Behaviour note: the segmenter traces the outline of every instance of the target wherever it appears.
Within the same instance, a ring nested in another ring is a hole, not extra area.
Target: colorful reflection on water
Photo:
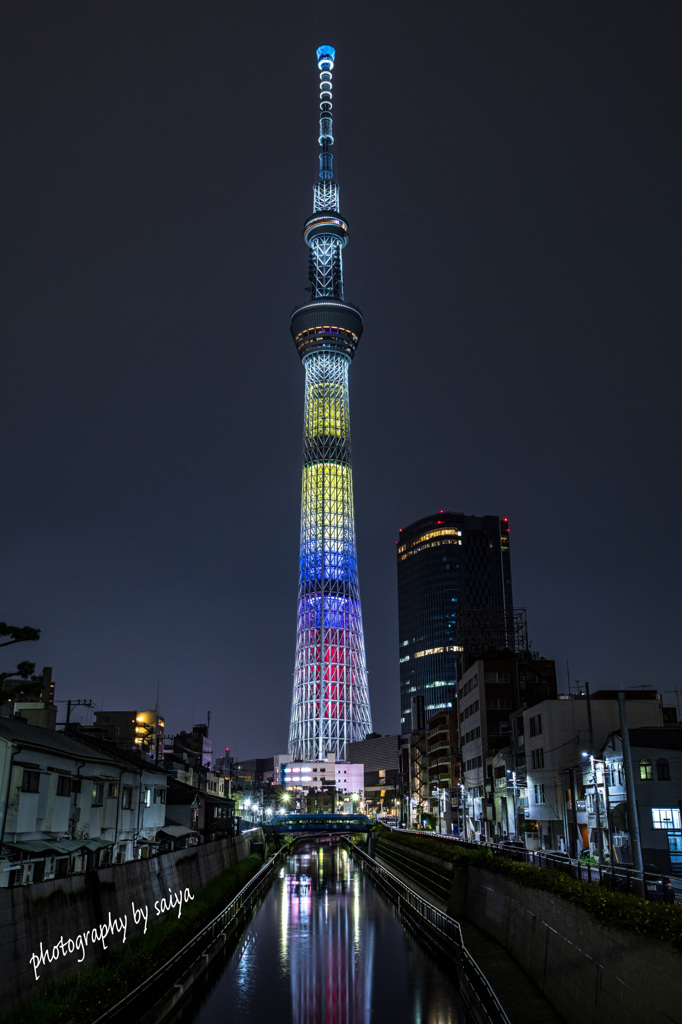
[[[387,905],[341,847],[322,843],[298,846],[296,855],[290,857],[242,938],[241,944],[207,998],[204,991],[194,999],[194,1013],[183,1013],[181,1021],[202,1024],[262,1024],[266,1021],[300,1024],[377,1024],[384,1021],[424,1024],[463,1024],[453,967],[451,978],[431,962],[429,955],[402,928]],[[202,1006],[196,1005],[199,998],[206,998]]]

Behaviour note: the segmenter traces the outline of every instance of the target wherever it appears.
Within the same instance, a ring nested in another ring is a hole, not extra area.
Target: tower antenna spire
[[[332,72],[336,53],[331,45],[317,48],[317,64],[320,74],[319,176],[313,187],[313,213],[304,223],[303,240],[309,248],[309,273],[311,301],[293,310],[290,330],[305,369],[305,397],[299,583],[296,654],[288,751],[294,760],[324,760],[330,751],[340,760],[346,759],[346,743],[364,739],[372,730],[357,567],[352,483],[348,373],[364,325],[361,310],[344,300],[342,252],[348,240],[348,224],[339,212],[339,189],[333,174]]]
[[[324,44],[317,49],[317,62],[320,73],[320,126],[319,143],[321,150],[319,157],[320,168],[319,177],[321,181],[333,181],[333,155],[331,151],[334,142],[333,133],[332,73],[335,59],[335,48]]]

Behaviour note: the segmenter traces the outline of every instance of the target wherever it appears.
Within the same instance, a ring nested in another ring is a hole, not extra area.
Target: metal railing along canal
[[[469,993],[475,997],[479,1009],[490,1024],[511,1024],[492,987],[464,944],[459,922],[429,902],[407,886],[402,880],[370,857],[355,845],[349,842],[348,847],[377,885],[386,892],[398,910],[419,927],[425,924],[426,930],[449,955],[454,955],[462,978],[465,982]]]

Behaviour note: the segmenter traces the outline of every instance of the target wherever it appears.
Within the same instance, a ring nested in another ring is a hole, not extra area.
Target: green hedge
[[[150,924],[146,934],[129,938],[125,944],[107,951],[106,959],[101,963],[56,980],[4,1020],[6,1024],[89,1024],[175,954],[231,900],[262,865],[262,859],[254,853],[219,875],[196,893],[192,902],[182,905],[182,916]]]
[[[612,891],[590,882],[577,880],[559,871],[518,862],[504,856],[495,855],[488,849],[474,850],[460,847],[456,842],[447,842],[434,838],[384,832],[383,838],[457,864],[479,867],[504,877],[522,886],[547,892],[582,908],[601,924],[611,927],[644,935],[667,942],[678,952],[682,952],[682,907],[675,904],[644,900],[636,896]]]

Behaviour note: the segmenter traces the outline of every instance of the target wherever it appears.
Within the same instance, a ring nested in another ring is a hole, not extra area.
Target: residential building
[[[224,834],[233,836],[235,829],[235,801],[171,778],[168,783],[168,797],[167,824],[179,826],[206,837]]]
[[[366,739],[347,745],[347,757],[350,762],[364,764],[364,791],[366,811],[369,815],[388,816],[399,816],[401,785],[399,767],[399,753],[401,738],[398,734],[381,736],[377,734]]]
[[[682,876],[682,726],[628,728],[634,778],[641,850],[644,869]],[[596,817],[595,801],[599,799],[600,825],[603,831],[602,848],[612,863],[632,865],[633,861],[627,802],[626,778],[623,765],[622,734],[619,728],[607,738],[598,760],[585,767],[582,780],[586,796],[586,806],[591,852],[597,854]]]
[[[60,733],[3,716],[0,720],[0,886],[15,885],[68,875],[113,862],[119,863],[141,856],[144,844],[154,842],[165,823],[166,776],[142,759],[124,757],[118,750],[92,746]]]
[[[539,702],[556,696],[556,668],[553,660],[539,657],[529,651],[516,652],[508,651],[475,660],[462,675],[458,689],[459,747],[461,754],[461,798],[466,807],[463,824],[465,835],[490,839],[509,835],[508,804],[515,805],[513,788],[510,802],[500,791],[500,772],[513,772],[514,766],[496,756],[511,745],[511,715],[519,709],[533,706]],[[503,795],[506,803],[500,803]]]
[[[459,733],[457,708],[441,710],[431,717],[428,723],[426,740],[428,759],[428,774],[431,802],[431,814],[435,817],[437,832],[444,834],[459,834],[460,829],[459,798],[460,767],[459,758]]]
[[[81,733],[94,735],[113,743],[122,750],[136,750],[154,762],[161,761],[164,748],[164,721],[155,708],[139,711],[95,711],[95,725],[81,728]]]
[[[596,848],[596,838],[589,835],[583,780],[585,766],[589,764],[590,746],[590,718],[586,696],[562,696],[554,700],[545,700],[526,709],[514,719],[514,751],[522,792],[527,798],[524,816],[532,831],[536,831],[541,848],[563,850],[577,856],[586,847]],[[610,734],[619,728],[619,712],[616,691],[597,691],[590,697],[590,705],[594,749],[599,753]],[[664,719],[661,696],[654,691],[627,691],[626,708],[631,727],[663,727]]]
[[[191,732],[181,731],[172,738],[172,753],[174,758],[184,761],[190,764],[210,768],[213,760],[212,742],[208,735],[208,724],[195,724]]]

